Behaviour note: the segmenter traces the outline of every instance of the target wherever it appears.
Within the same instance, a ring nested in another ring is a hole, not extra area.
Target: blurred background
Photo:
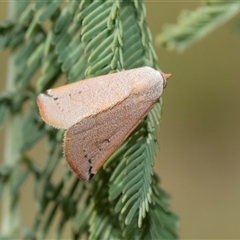
[[[161,149],[155,162],[155,169],[161,178],[161,186],[172,196],[171,203],[172,209],[180,218],[180,238],[185,239],[240,239],[240,233],[240,104],[240,46],[240,32],[236,28],[239,16],[234,18],[186,50],[182,53],[170,52],[162,48],[155,46],[159,60],[159,65],[164,72],[169,72],[173,75],[168,84],[163,97],[164,103],[161,126],[159,137]],[[161,31],[164,24],[169,23],[176,23],[178,16],[183,9],[194,9],[199,6],[200,2],[194,1],[169,2],[163,1],[146,1],[147,13],[147,21],[154,37]],[[0,56],[0,71],[1,75],[0,90],[4,89],[6,76],[7,56],[9,52],[5,51]],[[7,2],[0,2],[0,21],[4,20],[7,15]],[[3,156],[4,138],[4,130],[0,131],[0,160]],[[31,154],[38,155],[44,148],[43,142]],[[27,191],[33,190],[26,187],[26,208],[28,205]]]

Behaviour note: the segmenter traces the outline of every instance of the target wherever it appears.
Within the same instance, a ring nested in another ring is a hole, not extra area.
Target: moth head
[[[171,76],[171,74],[165,74],[161,72],[161,75],[163,79],[163,87],[164,89],[167,85],[167,81]]]

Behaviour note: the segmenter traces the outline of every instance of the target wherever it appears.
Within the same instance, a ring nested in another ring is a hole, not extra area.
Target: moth
[[[160,98],[171,74],[165,74],[149,67],[142,67],[83,80],[52,89],[38,95],[37,102],[42,120],[56,128],[62,129],[66,129],[64,137],[64,154],[67,162],[71,169],[83,180],[88,180],[93,177],[107,160],[146,116]]]

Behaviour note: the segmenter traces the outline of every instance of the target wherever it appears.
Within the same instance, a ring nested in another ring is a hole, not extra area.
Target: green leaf
[[[156,43],[161,45],[171,50],[174,49],[181,51],[185,50],[189,46],[200,39],[204,37],[208,34],[227,21],[232,18],[240,12],[240,1],[234,1],[230,2],[226,1],[208,1],[208,3],[200,7],[193,11],[183,11],[178,20],[178,24],[174,25],[166,25],[164,30],[156,38]]]
[[[38,15],[37,21],[40,23],[42,23],[47,20],[54,15],[59,8],[62,3],[62,0],[52,0],[47,6],[41,9]]]

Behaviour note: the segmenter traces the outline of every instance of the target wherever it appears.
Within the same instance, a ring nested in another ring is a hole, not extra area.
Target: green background
[[[238,16],[219,28],[203,39],[193,45],[183,53],[169,52],[155,45],[159,60],[159,65],[164,72],[169,72],[173,75],[168,84],[163,96],[164,103],[161,126],[159,137],[161,149],[155,162],[155,168],[162,180],[162,187],[170,193],[172,197],[171,203],[173,211],[180,216],[180,238],[185,239],[233,239],[240,238],[240,109],[240,46],[240,33],[236,27]],[[145,1],[147,9],[147,21],[154,36],[161,31],[164,24],[176,22],[178,16],[183,9],[194,9],[200,5],[200,1]],[[31,223],[32,219],[31,210],[35,207],[30,198],[32,187],[30,181],[24,188],[25,193],[21,196],[23,201],[22,210],[26,224]],[[6,73],[8,51],[4,51],[0,56],[0,90],[4,89]],[[46,150],[43,140],[29,153],[40,161],[40,154]],[[0,1],[0,21],[7,17],[7,2]],[[4,131],[0,130],[0,156],[2,159],[4,144]]]

